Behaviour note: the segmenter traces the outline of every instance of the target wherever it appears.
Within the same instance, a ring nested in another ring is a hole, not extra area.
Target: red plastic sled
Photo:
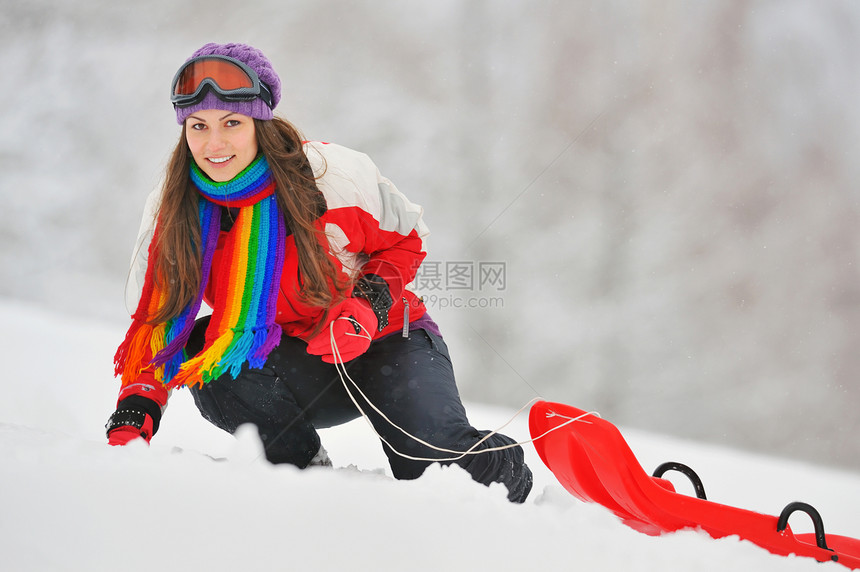
[[[714,538],[736,535],[779,555],[793,554],[814,558],[819,561],[835,561],[852,569],[860,569],[860,540],[843,536],[825,534],[821,517],[809,504],[795,502],[788,505],[779,517],[771,516],[708,501],[698,476],[689,468],[679,463],[667,463],[659,466],[654,476],[646,474],[621,434],[613,424],[585,411],[563,404],[539,401],[530,409],[529,426],[536,450],[543,461],[567,490],[583,501],[599,503],[614,512],[624,523],[641,532],[654,535],[690,528],[703,530]],[[667,470],[679,470],[690,478],[696,489],[697,497],[678,494],[671,483],[660,476]],[[788,517],[796,511],[806,512],[815,524],[815,533],[795,535],[788,524]]]

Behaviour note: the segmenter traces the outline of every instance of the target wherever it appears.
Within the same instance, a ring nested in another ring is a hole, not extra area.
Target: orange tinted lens
[[[250,88],[254,86],[251,79],[242,69],[230,62],[222,60],[211,59],[197,61],[186,67],[178,80],[174,91],[175,95],[191,95],[205,78],[210,78],[223,90],[228,91],[243,88]]]

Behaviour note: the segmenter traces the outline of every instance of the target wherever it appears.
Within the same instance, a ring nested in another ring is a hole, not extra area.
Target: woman
[[[122,384],[116,410],[107,423],[108,443],[121,446],[138,437],[149,441],[156,432],[171,389],[187,385],[203,417],[230,433],[246,422],[257,426],[268,461],[299,466],[331,465],[316,430],[346,422],[366,413],[380,438],[396,479],[418,478],[433,459],[459,464],[481,484],[504,483],[511,501],[524,502],[533,482],[521,448],[505,435],[476,430],[469,424],[456,387],[447,347],[420,299],[406,288],[425,256],[424,241],[428,232],[421,218],[422,208],[409,202],[365,155],[333,144],[303,142],[294,126],[272,114],[281,94],[281,82],[262,52],[244,44],[207,44],[193,54],[175,75],[171,93],[182,134],[169,163],[161,192],[149,204],[155,216],[145,217],[139,250],[132,276],[143,278],[140,297],[130,328],[114,359]],[[347,391],[337,368],[339,363],[358,388]],[[212,315],[195,320],[203,302],[212,307]],[[469,449],[493,451],[458,456]]]

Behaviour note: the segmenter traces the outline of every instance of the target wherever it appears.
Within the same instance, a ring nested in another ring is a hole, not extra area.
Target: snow
[[[775,556],[737,537],[714,541],[702,532],[686,531],[654,538],[634,532],[602,507],[581,503],[561,488],[528,444],[525,452],[536,479],[532,495],[523,506],[507,503],[503,488],[478,486],[459,468],[431,467],[418,481],[393,481],[380,447],[362,420],[321,433],[336,468],[303,470],[266,464],[253,431],[242,431],[235,437],[218,432],[198,415],[186,391],[174,395],[151,447],[140,442],[121,449],[106,446],[102,427],[113,407],[117,386],[112,377],[111,356],[126,324],[83,320],[0,299],[0,342],[5,356],[0,407],[0,551],[5,571],[77,570],[226,570],[639,570],[846,570],[838,564]],[[712,500],[773,514],[794,499],[812,503],[823,515],[828,532],[859,537],[857,494],[860,475],[628,430],[621,428],[645,468],[652,468],[664,460],[679,460],[697,469]],[[514,412],[468,402],[472,423],[488,429],[500,425]],[[520,441],[529,437],[524,414],[505,430]],[[802,514],[790,521],[795,532],[812,531]],[[675,483],[685,493],[689,483]]]

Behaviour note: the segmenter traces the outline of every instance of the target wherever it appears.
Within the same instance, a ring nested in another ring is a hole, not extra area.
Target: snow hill
[[[392,480],[379,445],[361,420],[322,434],[336,468],[304,471],[267,465],[252,431],[232,437],[213,429],[197,414],[187,392],[178,392],[170,402],[161,430],[150,446],[107,447],[102,427],[113,407],[117,385],[112,379],[111,355],[126,325],[92,322],[0,300],[0,346],[3,352],[2,399],[0,403],[0,568],[11,572],[57,570],[107,571],[198,570],[393,570],[500,571],[511,570],[808,570],[818,572],[848,570],[838,564],[775,556],[750,543],[733,538],[714,541],[701,532],[687,531],[656,538],[634,532],[601,507],[579,502],[563,490],[529,445],[525,449],[536,478],[532,497],[520,507],[506,502],[503,488],[475,485],[461,469],[432,467],[417,481],[400,482]],[[666,460],[682,461],[700,472],[711,500],[774,514],[793,499],[809,502],[822,512],[828,532],[860,537],[859,475],[621,429],[644,466],[649,469]],[[513,412],[467,403],[473,423],[490,429],[503,423]],[[525,414],[505,431],[521,440],[528,437]],[[790,521],[795,532],[812,532],[803,514]],[[690,485],[678,481],[678,489],[685,492]]]

